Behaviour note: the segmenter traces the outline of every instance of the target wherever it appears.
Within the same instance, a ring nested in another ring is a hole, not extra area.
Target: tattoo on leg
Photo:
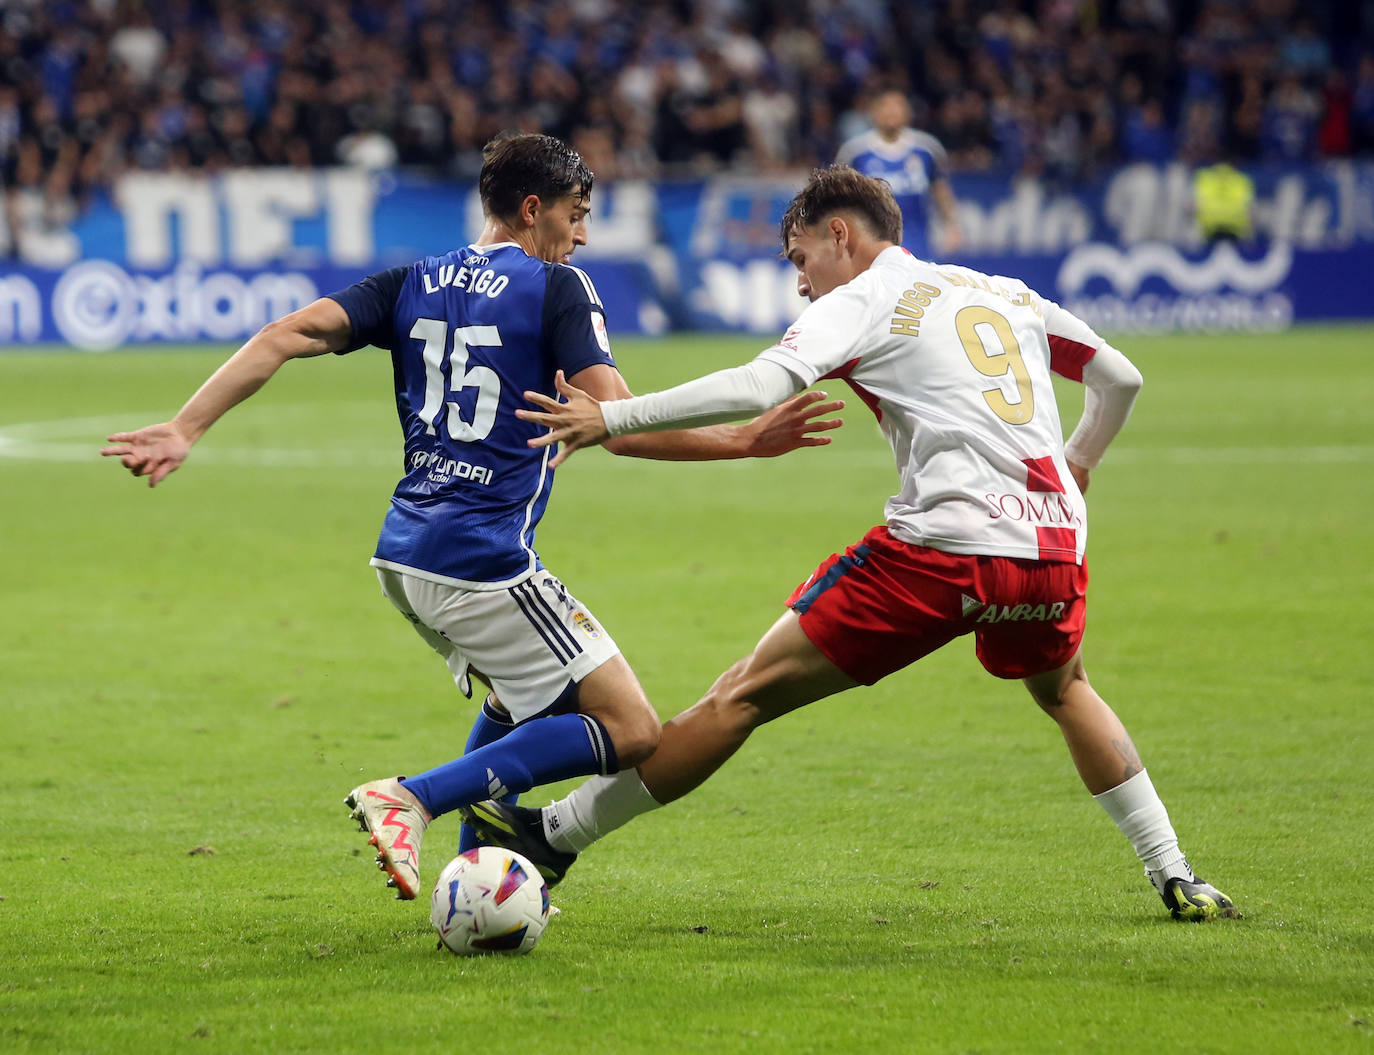
[[[1122,739],[1114,739],[1110,742],[1125,764],[1123,772],[1123,781],[1132,777],[1143,770],[1143,764],[1131,739],[1127,735]]]

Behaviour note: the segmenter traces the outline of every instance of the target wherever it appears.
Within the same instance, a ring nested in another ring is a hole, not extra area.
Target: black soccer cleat
[[[558,850],[551,845],[544,834],[540,810],[505,804],[494,800],[487,800],[459,808],[462,819],[484,841],[519,853],[535,865],[549,888],[556,887],[576,860],[578,854]]]
[[[1226,895],[1208,883],[1195,876],[1191,881],[1176,877],[1168,879],[1159,894],[1175,919],[1199,922],[1220,918],[1241,918],[1241,914]]]

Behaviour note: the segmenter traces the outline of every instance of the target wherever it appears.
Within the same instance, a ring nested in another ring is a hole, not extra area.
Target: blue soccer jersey
[[[493,588],[517,582],[540,567],[533,539],[552,487],[551,448],[530,449],[526,442],[546,429],[514,417],[527,389],[555,395],[554,372],[561,368],[569,377],[594,364],[615,366],[605,329],[604,310],[589,278],[577,268],[532,258],[514,243],[465,248],[375,275],[330,296],[347,311],[353,327],[348,352],[371,344],[392,351],[396,403],[404,438],[404,472],[392,497],[372,564],[471,589]]]
[[[847,164],[865,175],[885,180],[890,186],[903,217],[903,246],[920,259],[931,260],[930,227],[931,189],[934,182],[946,176],[946,152],[936,138],[924,132],[906,127],[893,143],[886,141],[875,131],[864,133],[845,143],[836,158],[837,163]]]

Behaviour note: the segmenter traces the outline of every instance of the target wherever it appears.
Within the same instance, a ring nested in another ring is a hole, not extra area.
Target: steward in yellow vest
[[[1223,240],[1238,241],[1248,239],[1252,232],[1251,211],[1254,199],[1254,184],[1249,176],[1224,160],[1196,169],[1192,178],[1196,219],[1203,236],[1210,245]]]

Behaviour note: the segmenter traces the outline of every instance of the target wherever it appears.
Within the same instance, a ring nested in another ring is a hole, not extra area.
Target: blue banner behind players
[[[133,343],[236,342],[252,334],[262,323],[371,272],[444,250],[481,229],[475,188],[347,169],[299,171],[241,170],[210,178],[146,173],[127,176],[109,197],[98,197],[70,227],[14,241],[22,254],[0,270],[0,346],[56,342],[96,351]],[[1374,163],[1340,161],[1317,166],[1249,169],[1255,188],[1252,238],[1207,244],[1196,224],[1190,171],[1182,165],[1133,165],[1070,189],[1032,178],[956,174],[953,179],[963,243],[956,260],[987,272],[1013,274],[1048,293],[1097,328],[1111,332],[1274,330],[1304,320],[1372,317],[1374,305],[1361,280],[1374,273]],[[794,179],[724,177],[694,182],[598,184],[589,245],[578,253],[603,298],[612,332],[650,334],[689,329],[779,333],[800,308],[792,268],[777,256],[777,222],[802,177]]]

